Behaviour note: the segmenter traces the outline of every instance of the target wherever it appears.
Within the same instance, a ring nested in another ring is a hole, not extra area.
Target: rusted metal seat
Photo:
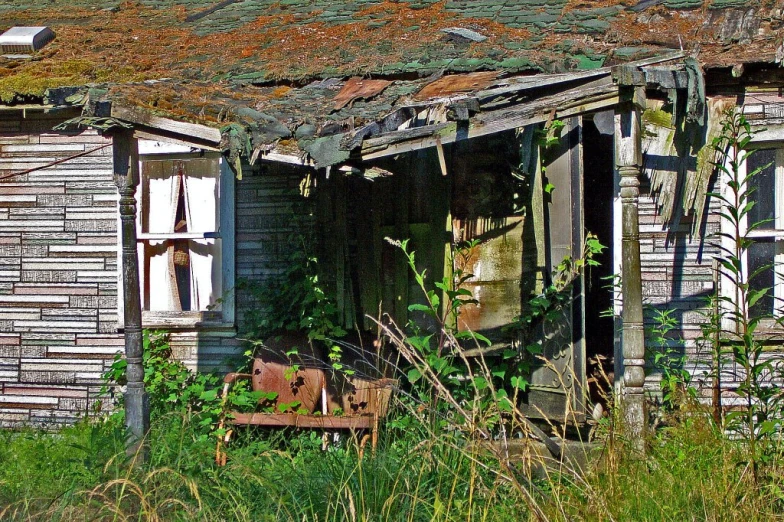
[[[275,400],[261,399],[260,404],[273,411],[244,413],[232,411],[228,413],[226,422],[232,426],[247,425],[267,427],[290,427],[328,431],[337,430],[366,430],[370,432],[361,439],[361,451],[369,438],[373,451],[377,446],[379,420],[387,414],[391,395],[397,381],[393,379],[349,377],[341,375],[328,379],[319,358],[312,350],[308,353],[298,354],[297,361],[291,361],[279,351],[267,351],[258,355],[254,360],[252,373],[229,373],[224,379],[223,398],[227,397],[232,385],[241,380],[250,380],[253,391],[276,392]],[[216,451],[216,462],[220,465],[225,464],[226,454],[223,450],[223,445],[229,442],[233,429],[229,429],[224,437],[219,439]]]

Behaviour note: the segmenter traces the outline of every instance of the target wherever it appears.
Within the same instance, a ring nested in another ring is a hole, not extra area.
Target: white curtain
[[[178,196],[180,189],[180,178],[174,169],[165,168],[166,164],[160,161],[159,168],[147,168],[147,192],[143,200],[147,219],[145,232],[154,233],[170,233],[174,230]],[[167,240],[150,240],[145,247],[145,256],[148,261],[147,280],[143,287],[149,288],[147,309],[156,311],[179,310],[180,306],[173,267],[173,249]]]
[[[191,309],[201,311],[206,310],[221,296],[222,290],[221,257],[220,240],[211,238],[188,240],[191,275]],[[183,176],[186,218],[189,232],[216,232],[219,194],[218,189],[218,166],[208,159],[206,173],[201,169],[194,169]]]

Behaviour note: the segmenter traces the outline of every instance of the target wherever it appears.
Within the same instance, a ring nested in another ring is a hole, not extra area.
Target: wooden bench
[[[282,355],[272,353],[254,358],[252,373],[229,373],[224,379],[223,398],[227,397],[232,385],[242,380],[250,380],[253,391],[275,392],[278,396],[272,401],[261,399],[260,404],[273,412],[229,412],[225,422],[232,426],[290,427],[328,431],[345,430],[364,430],[368,432],[360,441],[360,453],[369,438],[373,452],[377,445],[379,420],[387,414],[392,391],[397,383],[395,379],[350,377],[340,375],[329,375],[318,363],[318,357],[310,361],[300,361],[295,365]],[[228,443],[234,430],[230,427],[224,437],[219,439],[216,451],[216,463],[224,465],[227,458],[222,446]],[[291,408],[296,411],[280,411],[279,405],[297,404]]]

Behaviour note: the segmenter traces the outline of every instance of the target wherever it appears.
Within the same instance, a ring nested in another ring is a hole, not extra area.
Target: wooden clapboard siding
[[[53,425],[71,422],[97,408],[101,378],[116,353],[123,349],[123,338],[117,331],[117,256],[116,215],[117,191],[113,182],[111,146],[44,169],[0,180],[0,356],[0,426],[33,425]],[[50,130],[65,116],[21,111],[0,114],[0,178],[16,172],[42,166],[111,143],[95,132],[59,133]]]
[[[279,164],[265,164],[261,170],[245,166],[242,179],[236,182],[236,242],[236,281],[238,285],[236,293],[236,313],[238,329],[242,331],[250,328],[248,312],[254,310],[256,305],[251,287],[261,285],[281,276],[290,265],[291,254],[302,247],[299,240],[303,236],[312,236],[313,217],[310,211],[315,203],[314,196],[306,198],[300,194],[300,185],[310,169],[304,167]]]

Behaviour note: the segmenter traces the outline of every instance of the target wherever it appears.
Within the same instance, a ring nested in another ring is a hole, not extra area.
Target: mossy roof
[[[438,71],[504,70],[508,73],[540,71],[555,72],[599,67],[606,62],[629,60],[670,48],[701,49],[701,61],[711,64],[772,58],[781,40],[782,11],[775,0],[631,0],[394,0],[145,0],[121,3],[114,0],[4,0],[0,6],[0,31],[16,25],[49,25],[58,37],[32,60],[0,60],[0,99],[7,101],[13,93],[40,94],[46,86],[96,82],[123,82],[165,78],[218,82],[302,82],[317,78],[360,76],[428,75]],[[487,38],[478,42],[442,30],[452,27],[471,29]]]
[[[426,84],[430,75],[498,70],[500,77],[587,70],[661,54],[676,48],[697,53],[705,66],[721,66],[744,62],[775,62],[784,22],[777,0],[230,0],[142,0],[128,3],[114,0],[3,0],[0,10],[0,32],[12,26],[50,26],[57,38],[30,59],[0,58],[0,103],[16,103],[40,98],[48,88],[101,84],[109,88],[108,99],[142,107],[164,116],[218,126],[229,122],[245,109],[261,111],[293,129],[305,124],[326,125],[333,121],[356,123],[376,119]],[[370,102],[360,99],[337,111],[332,100],[348,77],[387,78],[394,83]]]

